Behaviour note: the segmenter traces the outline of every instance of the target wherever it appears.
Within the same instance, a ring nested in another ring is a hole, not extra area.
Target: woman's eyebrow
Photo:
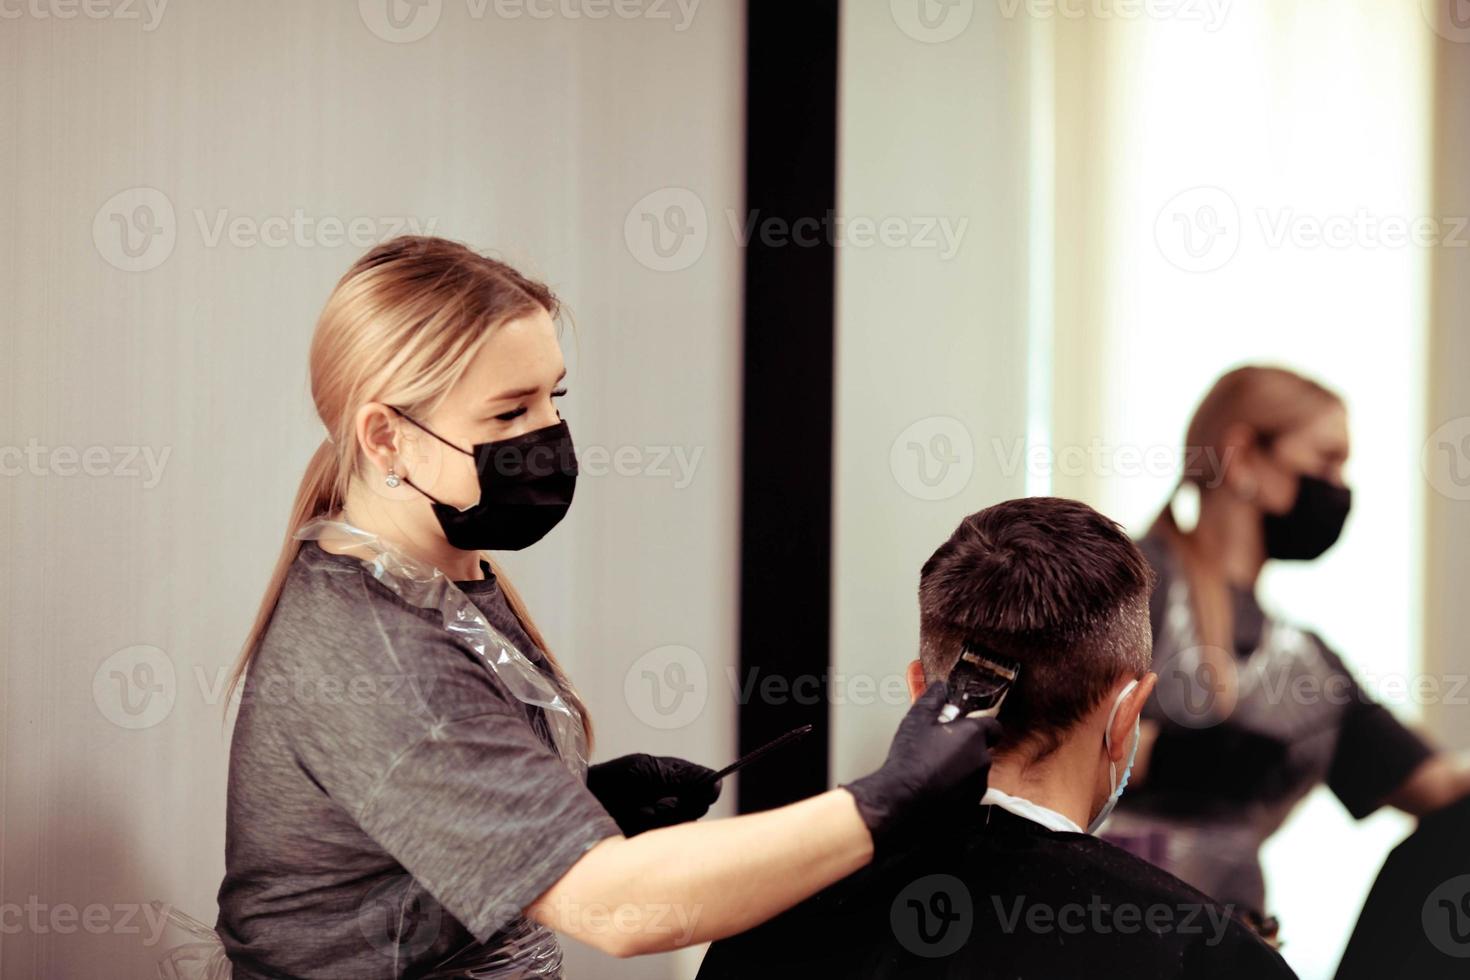
[[[535,393],[541,389],[538,385],[530,387],[510,390],[486,399],[486,404],[522,398]],[[567,371],[564,369],[553,384],[553,387],[562,383],[567,378]]]

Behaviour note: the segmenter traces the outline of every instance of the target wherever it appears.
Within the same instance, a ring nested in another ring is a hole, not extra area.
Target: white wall
[[[1422,428],[1426,493],[1426,550],[1424,572],[1426,583],[1425,670],[1458,682],[1470,675],[1470,655],[1464,639],[1470,631],[1470,609],[1462,600],[1464,583],[1470,579],[1470,554],[1463,545],[1470,539],[1470,442],[1470,361],[1470,243],[1461,247],[1438,249],[1433,256],[1427,406]],[[1441,35],[1434,40],[1436,109],[1433,208],[1437,214],[1470,217],[1470,77],[1470,30],[1449,20],[1450,8],[1444,7],[1435,23]],[[1445,744],[1460,748],[1470,747],[1470,712],[1463,701],[1426,705],[1425,718]]]
[[[397,217],[501,253],[558,286],[578,321],[566,414],[581,447],[638,447],[630,476],[586,476],[567,524],[536,549],[507,563],[595,712],[602,757],[639,749],[722,763],[734,755],[734,707],[714,697],[678,731],[652,728],[645,704],[624,695],[624,676],[644,652],[670,643],[690,647],[714,674],[734,658],[740,258],[730,235],[695,235],[675,254],[680,270],[659,272],[640,217],[686,199],[663,188],[689,188],[715,213],[741,202],[743,9],[733,4],[657,5],[670,18],[498,18],[495,4],[432,0],[407,29],[433,27],[418,41],[388,29],[381,3],[214,2],[167,5],[155,24],[144,5],[88,7],[142,16],[58,19],[12,3],[0,24],[0,271],[3,404],[0,598],[5,654],[0,674],[0,898],[8,908],[44,902],[42,930],[0,931],[0,973],[7,977],[150,977],[158,952],[110,911],[101,935],[43,925],[50,909],[167,900],[212,924],[222,867],[226,747],[216,689],[254,613],[302,467],[322,435],[306,393],[305,352],[314,319],[337,276],[367,247],[312,236],[277,247],[209,238],[220,216],[258,228],[271,216],[368,221],[379,237]],[[172,707],[149,727],[128,731],[107,667],[94,697],[94,676],[115,652],[141,644],[177,684]],[[137,197],[108,205],[115,193],[154,187],[174,211],[153,218],[174,232],[137,258],[148,270],[130,272],[109,213],[132,214]],[[615,963],[568,944],[572,976],[689,976],[698,954]],[[107,447],[91,466],[117,475],[66,475],[78,465],[57,447]],[[654,457],[665,448],[700,454],[691,481]],[[110,447],[136,447],[164,461],[157,479],[135,462]],[[34,439],[41,474],[12,469]]]
[[[832,766],[835,779],[853,779],[879,764],[907,704],[903,669],[918,653],[918,568],[965,515],[1024,491],[1024,471],[1008,465],[1009,454],[1026,437],[1030,154],[1027,23],[1003,20],[989,5],[955,6],[937,22],[919,22],[911,4],[847,3],[842,8],[838,211],[853,233],[838,249],[832,698]],[[860,238],[863,221],[889,227],[887,241]]]

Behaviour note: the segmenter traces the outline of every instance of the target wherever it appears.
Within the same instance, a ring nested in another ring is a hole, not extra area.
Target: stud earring
[[[390,488],[396,488],[400,486],[401,482],[400,478],[391,466],[385,479],[385,484]]]

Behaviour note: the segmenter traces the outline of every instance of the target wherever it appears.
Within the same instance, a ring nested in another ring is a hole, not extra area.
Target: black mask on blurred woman
[[[1351,506],[1351,489],[1308,474],[1298,476],[1298,490],[1292,507],[1284,514],[1262,513],[1266,553],[1272,559],[1309,560],[1319,557],[1338,540]]]

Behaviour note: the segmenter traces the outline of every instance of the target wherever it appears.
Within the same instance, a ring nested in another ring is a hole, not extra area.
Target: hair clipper
[[[948,692],[945,705],[938,716],[939,723],[947,723],[962,715],[966,717],[995,717],[999,712],[1007,694],[1019,676],[1020,664],[1016,661],[986,649],[979,649],[967,643],[947,680]]]

